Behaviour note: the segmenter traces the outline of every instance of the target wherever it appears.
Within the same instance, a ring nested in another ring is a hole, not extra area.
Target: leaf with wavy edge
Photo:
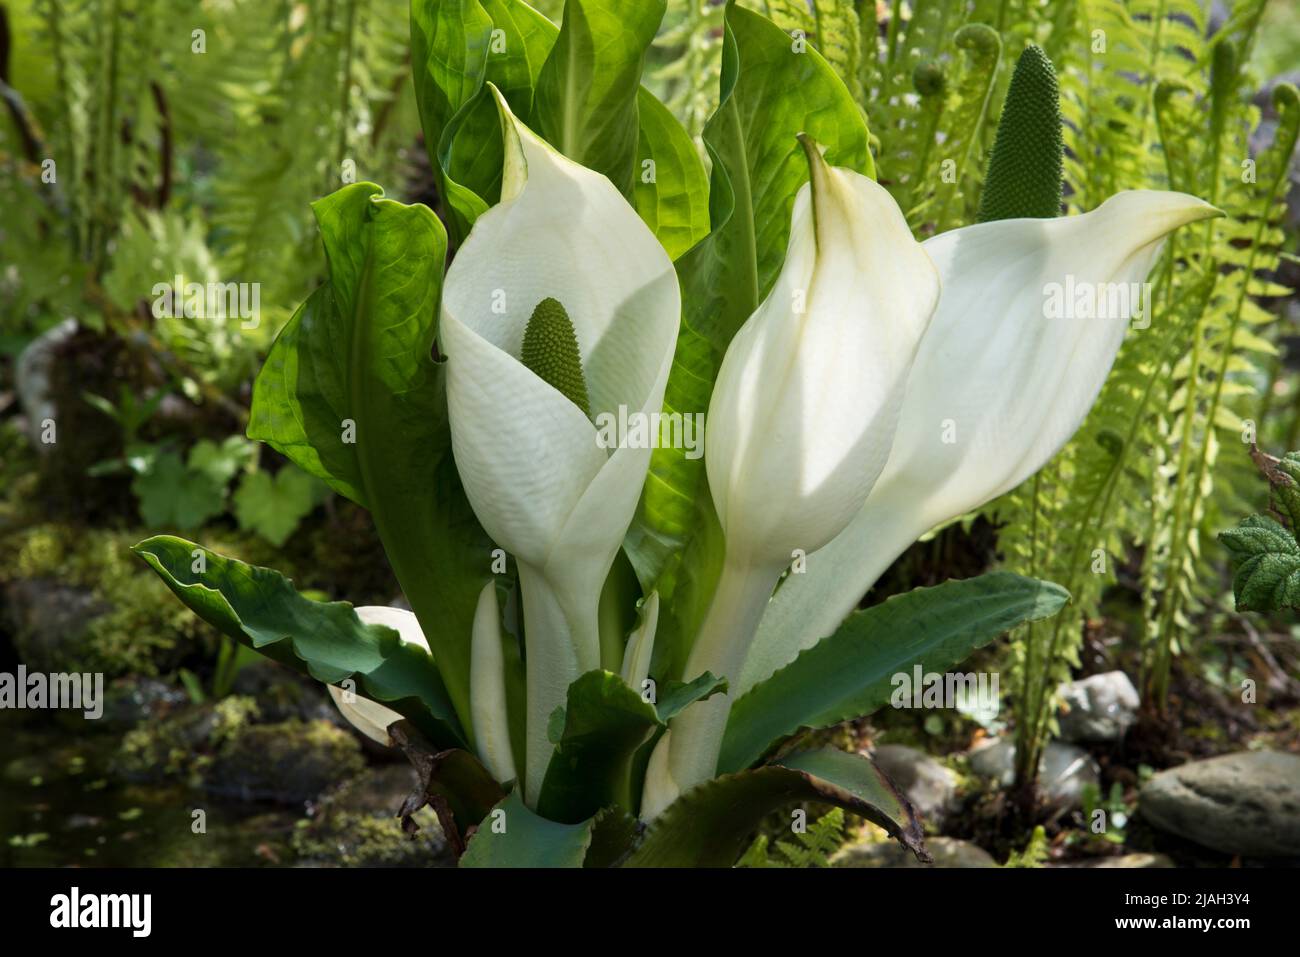
[[[1069,600],[1069,594],[1058,585],[1005,572],[996,572],[965,580],[955,580],[893,596],[882,603],[850,615],[834,634],[803,652],[795,660],[738,698],[731,710],[718,764],[720,772],[735,771],[754,763],[777,741],[802,729],[826,727],[871,713],[890,701],[894,676],[921,664],[924,672],[941,672],[961,662],[980,647],[1021,623],[1052,617]]]
[[[163,535],[141,541],[133,549],[192,611],[227,636],[273,660],[331,685],[353,677],[357,683],[356,692],[398,711],[441,749],[466,746],[447,692],[433,658],[421,648],[401,641],[397,632],[384,626],[363,624],[348,602],[315,602],[300,595],[289,580],[272,569],[248,565],[176,537]]]
[[[656,818],[623,866],[638,867],[732,867],[763,817],[774,810],[808,801],[826,802],[858,814],[885,830],[924,862],[929,862],[921,826],[910,803],[881,770],[864,756],[829,749],[796,753],[775,764],[719,777],[686,792]]]

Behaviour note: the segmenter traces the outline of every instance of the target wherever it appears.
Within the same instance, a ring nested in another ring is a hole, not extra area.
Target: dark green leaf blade
[[[741,696],[732,707],[719,761],[719,772],[733,772],[754,763],[777,741],[804,728],[822,728],[871,713],[890,701],[894,676],[921,665],[925,671],[944,671],[965,659],[970,653],[1017,625],[1054,616],[1068,600],[1069,594],[1056,584],[997,571],[971,579],[953,581],[891,597],[879,605],[851,614],[834,634],[801,653],[797,659]]]
[[[556,823],[538,815],[525,806],[517,788],[491,811],[470,840],[459,865],[463,867],[541,868],[581,867],[592,841],[593,820],[572,824]]]
[[[780,763],[718,777],[683,794],[650,825],[641,843],[628,858],[626,867],[730,867],[736,862],[762,818],[776,809],[808,801],[826,802],[858,814],[880,826],[923,860],[927,860],[920,824],[909,802],[867,757],[832,750],[795,753]]]
[[[1229,551],[1234,569],[1233,588],[1236,607],[1239,611],[1249,610],[1262,612],[1300,607],[1300,548],[1291,532],[1272,518],[1262,515],[1252,515],[1241,521],[1237,527],[1220,533],[1219,539]]]
[[[562,729],[538,798],[537,812],[547,819],[571,824],[587,819],[603,808],[614,804],[632,811],[632,760],[637,751],[655,729],[662,726],[655,708],[613,673],[597,670],[584,674],[570,684]]]
[[[347,602],[316,603],[299,595],[290,581],[271,569],[247,565],[172,536],[154,536],[134,546],[133,550],[159,575],[176,596],[196,614],[230,638],[282,664],[329,684],[355,677],[358,693],[384,704],[405,716],[440,748],[464,746],[451,702],[432,657],[421,648],[402,642],[395,631],[379,625],[364,625]]]

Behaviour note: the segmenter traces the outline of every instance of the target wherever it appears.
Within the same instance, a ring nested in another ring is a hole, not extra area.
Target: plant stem
[[[526,662],[526,738],[524,780],[525,801],[530,806],[535,806],[554,747],[548,736],[548,725],[554,710],[566,706],[568,686],[585,671],[598,667],[598,661],[580,662],[579,647],[598,648],[598,639],[593,634],[591,642],[580,641],[552,583],[543,572],[520,561],[518,566],[524,618]],[[590,626],[595,627],[594,615]]]
[[[706,671],[735,682],[739,678],[745,658],[783,568],[759,568],[736,562],[729,555],[725,560],[716,592],[686,665],[684,676],[689,682]],[[673,782],[682,792],[714,777],[731,701],[730,694],[717,694],[691,706],[673,721],[668,767]]]

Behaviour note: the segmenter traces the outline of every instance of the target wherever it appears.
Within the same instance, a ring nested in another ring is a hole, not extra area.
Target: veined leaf
[[[575,161],[606,176],[624,195],[631,196],[638,139],[638,94],[645,55],[666,10],[665,0],[567,0],[562,27],[537,81],[530,126],[559,151]]]
[[[1219,539],[1230,552],[1234,569],[1233,588],[1237,610],[1272,611],[1289,607],[1300,607],[1300,546],[1291,532],[1275,520],[1265,515],[1250,515],[1235,528],[1220,533]]]
[[[470,841],[460,863],[462,867],[537,868],[581,867],[592,842],[593,820],[575,824],[556,823],[536,814],[524,804],[518,788],[491,810]]]
[[[591,817],[603,808],[614,806],[635,812],[635,797],[639,792],[637,756],[652,734],[664,728],[668,719],[688,705],[725,688],[725,682],[707,673],[689,684],[669,685],[658,704],[651,704],[615,674],[605,671],[590,671],[570,684],[557,746],[546,773],[537,804],[538,813],[551,820],[572,824]]]
[[[468,679],[471,624],[479,592],[488,579],[491,543],[474,518],[452,462],[441,367],[431,358],[446,241],[444,230],[428,208],[381,199],[379,187],[363,183],[346,187],[314,205],[329,265],[330,281],[314,293],[279,335],[255,384],[248,436],[268,442],[308,472],[371,511],[385,550],[427,638],[464,728],[469,728]]]
[[[331,685],[352,677],[358,682],[355,691],[402,714],[437,746],[444,748],[465,746],[449,696],[432,657],[420,647],[402,642],[396,631],[383,626],[363,624],[348,602],[314,602],[298,594],[291,582],[272,569],[253,566],[220,555],[174,536],[157,536],[139,543],[133,549],[192,611],[227,636],[273,660]]]
[[[830,749],[797,753],[776,764],[719,777],[686,792],[656,818],[625,864],[632,867],[729,867],[735,864],[761,819],[773,810],[808,801],[826,802],[858,814],[880,826],[922,860],[929,860],[924,848],[921,826],[909,801],[867,757]]]
[[[637,97],[640,126],[632,200],[637,212],[654,233],[674,261],[708,235],[710,228],[708,175],[690,136],[667,108],[642,86]]]
[[[920,665],[925,672],[943,672],[968,657],[972,652],[1017,625],[1054,616],[1070,597],[1059,585],[998,571],[969,580],[956,580],[895,596],[878,605],[850,615],[834,634],[801,653],[798,658],[738,698],[731,710],[719,760],[720,772],[737,771],[755,762],[777,741],[804,728],[822,728],[871,713],[890,701],[894,676]]]

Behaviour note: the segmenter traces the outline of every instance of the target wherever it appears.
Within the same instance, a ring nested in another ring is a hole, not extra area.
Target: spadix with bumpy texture
[[[586,415],[590,414],[589,400],[585,378],[582,371],[581,357],[573,324],[559,300],[549,297],[540,302],[534,310],[525,329],[520,359],[525,366],[571,401]]]
[[[1061,211],[1063,150],[1058,85],[1052,62],[1038,46],[1030,43],[1022,53],[1014,70],[999,123],[978,212],[979,223],[1018,218],[1053,218]]]

